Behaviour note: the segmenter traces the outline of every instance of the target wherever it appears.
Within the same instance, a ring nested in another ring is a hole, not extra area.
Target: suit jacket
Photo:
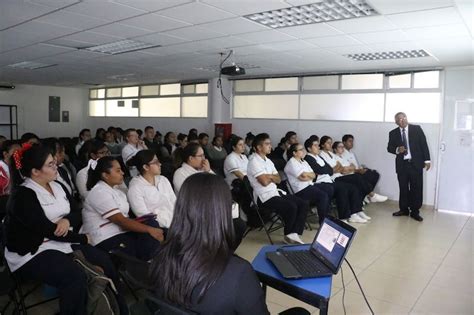
[[[422,169],[424,166],[424,162],[430,160],[430,156],[426,138],[422,129],[419,125],[415,125],[409,124],[408,135],[408,139],[411,156],[411,161],[415,167]],[[402,140],[400,128],[398,127],[389,132],[389,140],[387,149],[389,153],[396,154],[396,171],[398,174],[403,164],[404,158],[404,154],[397,154],[396,150],[398,147],[403,145]]]

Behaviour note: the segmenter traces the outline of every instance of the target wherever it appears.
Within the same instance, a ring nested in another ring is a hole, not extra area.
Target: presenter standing
[[[396,155],[396,171],[399,184],[400,195],[399,196],[399,211],[393,213],[393,216],[409,216],[420,222],[424,220],[419,213],[423,200],[423,168],[429,171],[431,164],[429,151],[425,135],[421,127],[417,125],[409,124],[405,113],[400,112],[395,115],[395,123],[399,126],[389,132],[388,152]]]

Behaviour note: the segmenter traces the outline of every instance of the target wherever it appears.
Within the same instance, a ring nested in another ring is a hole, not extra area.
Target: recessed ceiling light
[[[244,17],[252,21],[274,28],[288,27],[298,25],[309,24],[356,18],[378,15],[379,13],[363,0],[322,0],[321,2],[286,8],[278,10],[268,11],[251,14]]]
[[[17,68],[24,69],[33,70],[50,67],[58,65],[56,64],[48,64],[37,62],[29,61],[26,61],[22,62],[9,65],[7,66],[13,68]]]
[[[425,51],[426,50],[415,50],[395,51],[383,52],[369,53],[349,54],[344,56],[355,61],[376,60],[396,59],[417,58],[426,57],[430,57],[430,54]]]
[[[132,40],[122,40],[120,41],[114,42],[86,48],[84,49],[94,52],[98,52],[106,54],[113,54],[111,55],[119,54],[151,48],[159,47],[162,45],[153,44]]]

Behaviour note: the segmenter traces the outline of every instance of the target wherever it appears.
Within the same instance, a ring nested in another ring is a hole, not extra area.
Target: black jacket
[[[323,160],[324,162],[324,166],[320,166],[317,162],[315,158],[307,154],[304,159],[306,160],[311,167],[316,176],[319,174],[324,175],[322,174],[327,174],[331,176],[333,175],[333,171],[332,167]],[[316,181],[317,177],[313,180]]]
[[[408,131],[408,144],[410,149],[411,157],[411,161],[413,165],[417,168],[422,169],[424,166],[424,162],[430,160],[430,156],[426,138],[422,129],[419,125],[415,125],[409,124]],[[396,172],[398,173],[400,170],[404,161],[404,154],[396,154],[396,148],[403,145],[402,140],[400,128],[398,127],[389,132],[389,140],[387,148],[388,152],[396,155]]]
[[[58,237],[54,235],[57,225],[47,218],[35,192],[29,188],[20,186],[11,194],[7,206],[7,214],[5,218],[5,234],[6,246],[9,251],[18,253],[20,255],[32,254],[36,253],[39,247],[43,242],[45,238],[57,241],[64,242],[86,244],[87,240],[86,234],[81,234],[71,231],[64,237]],[[75,202],[71,200],[71,196],[67,193],[71,208],[71,213],[64,218],[68,219],[72,227],[79,227],[81,224],[81,214],[80,209],[75,206]]]

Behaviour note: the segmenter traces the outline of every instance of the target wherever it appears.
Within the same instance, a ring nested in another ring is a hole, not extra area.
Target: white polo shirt
[[[350,166],[350,162],[342,157],[336,154],[334,154],[334,156],[335,160],[340,162],[340,163],[343,167],[347,167]],[[344,176],[354,174],[354,172],[353,172],[346,174],[342,174],[342,176]]]
[[[81,229],[81,233],[89,234],[91,238],[91,244],[94,246],[107,239],[119,234],[125,233],[126,231],[108,219],[110,217],[121,212],[123,216],[128,217],[129,205],[126,195],[122,191],[117,188],[113,188],[101,180],[90,191],[84,203],[84,208],[82,212],[83,225]]]
[[[302,181],[298,177],[305,172],[313,172],[311,166],[304,160],[298,160],[293,156],[287,163],[284,169],[284,171],[288,178],[288,182],[295,193],[297,193],[302,190],[309,186],[313,185],[312,180]]]
[[[266,186],[261,185],[258,180],[257,177],[264,174],[268,174],[277,175],[278,173],[275,167],[273,162],[268,158],[263,158],[256,153],[255,153],[250,156],[247,171],[248,178],[254,192],[254,197],[258,198],[263,203],[272,198],[276,196],[280,196],[277,188],[276,184],[272,182]]]
[[[342,158],[348,161],[350,165],[351,164],[353,164],[358,170],[360,167],[358,161],[354,153],[353,152],[346,149],[344,149],[344,151],[342,155]]]
[[[324,151],[322,151],[320,152],[320,156],[330,167],[334,168],[336,166],[337,162],[336,158],[336,154],[332,153],[328,153]],[[331,177],[332,181],[333,180],[343,175],[340,173],[333,173],[333,175]]]
[[[330,175],[328,174],[317,174],[316,183],[316,184],[325,183],[333,183],[333,180],[332,180]],[[324,167],[325,163],[326,164],[324,160],[319,156],[314,155],[310,153],[307,153],[307,154],[315,159],[319,166]]]
[[[36,194],[36,196],[43,209],[45,215],[51,222],[55,223],[70,213],[70,205],[64,190],[59,184],[53,181],[49,183],[53,193],[53,195],[43,187],[30,178],[26,178],[22,185],[23,186],[32,189]],[[67,254],[72,252],[71,243],[54,241],[45,238],[35,254],[27,253],[26,255],[22,256],[17,253],[8,251],[5,247],[5,257],[12,272],[15,271],[39,254],[47,250],[56,250]]]
[[[248,159],[244,154],[239,154],[235,152],[231,152],[226,158],[224,162],[224,167],[225,179],[230,187],[233,181],[238,178],[233,172],[238,171],[242,173],[243,175],[247,175]]]
[[[174,190],[177,196],[181,187],[186,179],[190,176],[197,173],[204,172],[201,170],[197,170],[188,164],[184,162],[181,167],[176,170],[174,174],[173,179]],[[211,174],[216,174],[211,170],[208,172]]]
[[[131,144],[127,144],[123,147],[122,152],[122,156],[123,160],[125,163],[129,160],[134,156],[135,156],[137,152],[138,152],[143,149],[137,147],[137,146]]]
[[[155,176],[155,185],[153,185],[140,175],[133,178],[129,184],[128,197],[132,210],[137,217],[152,213],[157,215],[157,220],[160,226],[160,227],[169,228],[173,217],[175,202],[176,204],[176,196],[167,178],[163,176]]]

